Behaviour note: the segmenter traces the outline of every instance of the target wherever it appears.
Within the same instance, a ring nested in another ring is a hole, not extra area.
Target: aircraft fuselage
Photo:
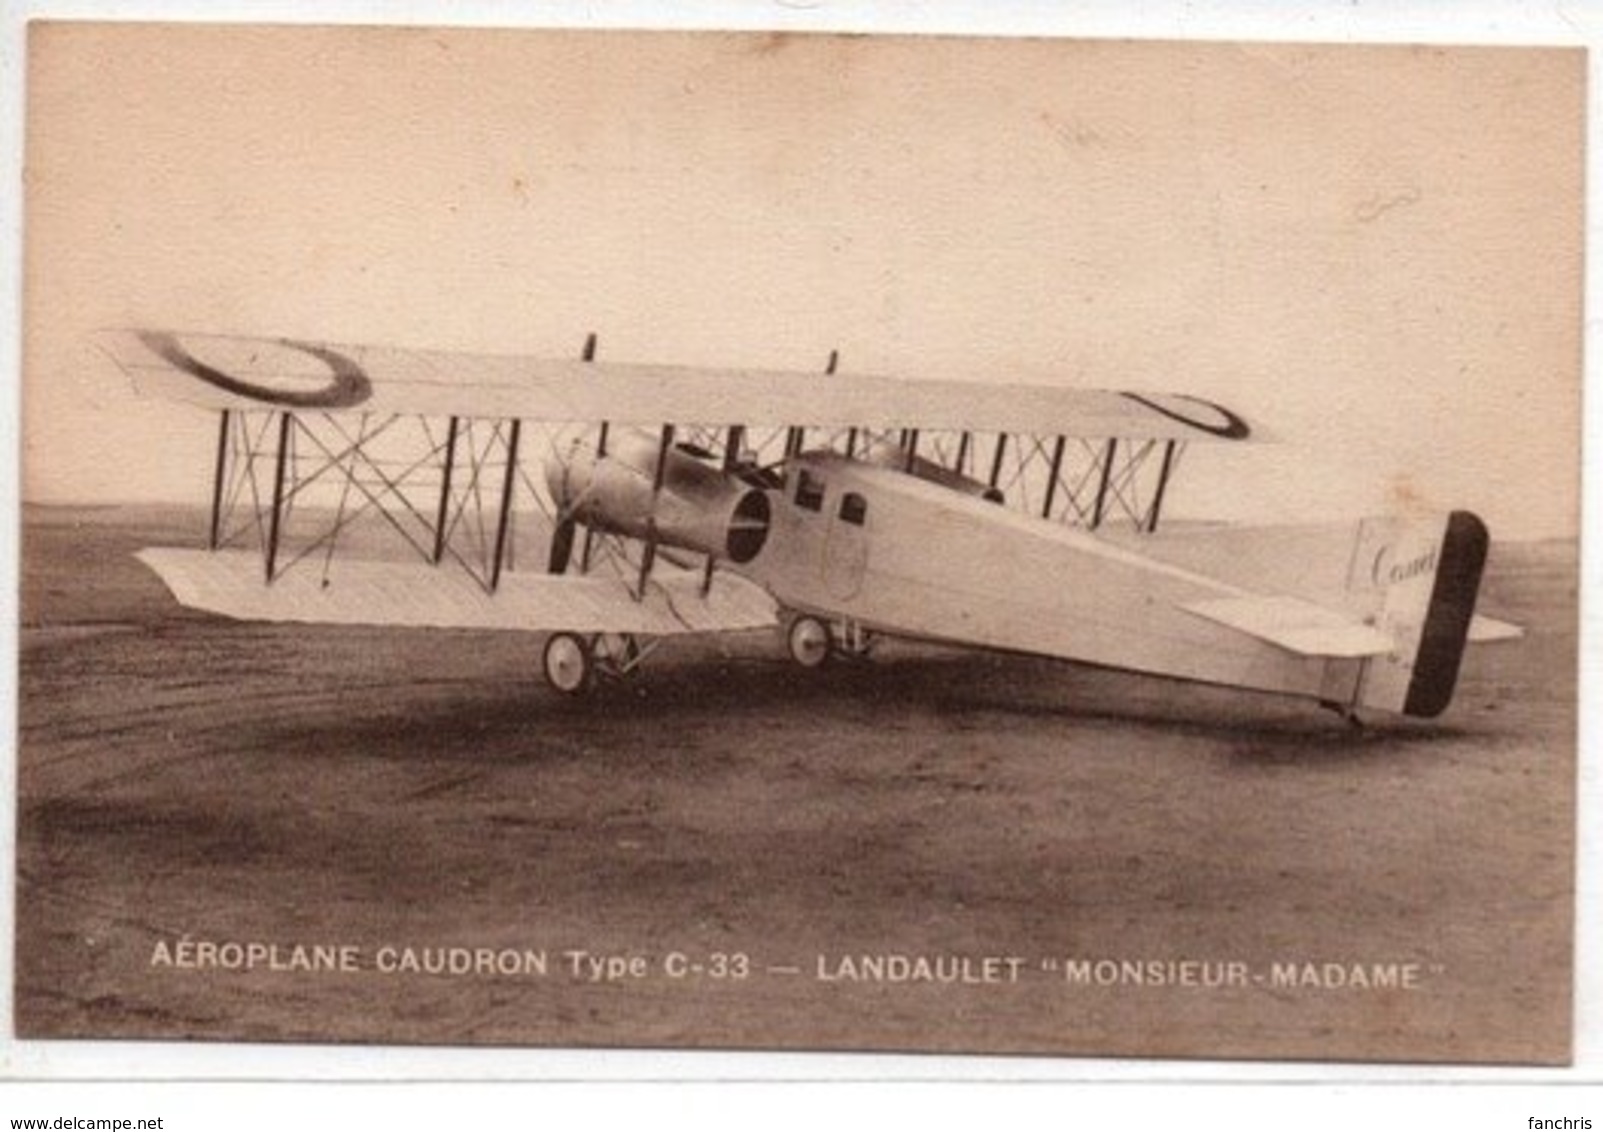
[[[784,486],[774,494],[769,538],[758,556],[739,571],[768,588],[782,605],[888,634],[1024,653],[1196,680],[1345,702],[1352,697],[1361,665],[1351,660],[1298,656],[1185,611],[1184,605],[1241,594],[1234,586],[1075,528],[1043,521],[889,468],[819,452],[790,460]],[[1163,536],[1144,536],[1144,548]]]

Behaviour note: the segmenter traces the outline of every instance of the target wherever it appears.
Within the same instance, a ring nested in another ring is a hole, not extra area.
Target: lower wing
[[[493,595],[464,571],[436,570],[425,565],[344,559],[334,575],[325,579],[313,571],[288,571],[266,584],[259,553],[152,548],[138,554],[183,605],[237,619],[272,622],[410,627],[620,633],[660,636],[770,627],[777,623],[776,605],[764,589],[734,575],[718,572],[704,594],[702,572],[658,569],[638,601],[624,582],[613,577],[505,573]]]

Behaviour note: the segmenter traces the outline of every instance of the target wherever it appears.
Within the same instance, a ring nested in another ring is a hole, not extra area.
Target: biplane
[[[1251,441],[1254,429],[1237,412],[1191,396],[908,379],[839,372],[834,353],[820,372],[727,371],[597,362],[594,335],[571,361],[473,355],[147,330],[105,330],[95,339],[143,393],[180,400],[218,414],[207,547],[145,549],[139,555],[183,605],[238,619],[354,625],[518,630],[544,633],[543,677],[568,695],[637,670],[659,641],[680,635],[778,627],[787,655],[804,669],[867,655],[886,636],[1018,653],[1310,699],[1356,720],[1361,710],[1433,717],[1448,707],[1467,642],[1518,635],[1517,628],[1474,613],[1488,531],[1470,512],[1279,527],[1160,525],[1166,492],[1189,448]]]

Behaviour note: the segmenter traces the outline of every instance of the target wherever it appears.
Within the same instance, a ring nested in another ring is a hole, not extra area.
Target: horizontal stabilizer
[[[1523,628],[1514,624],[1475,614],[1471,620],[1467,639],[1473,643],[1487,643],[1518,639],[1524,636]]]
[[[615,577],[504,573],[494,594],[463,570],[415,563],[342,560],[326,580],[316,569],[291,569],[266,583],[261,556],[250,552],[152,548],[138,552],[139,559],[156,572],[182,605],[242,620],[351,625],[623,633],[658,636],[767,627],[777,624],[776,606],[764,589],[735,576],[720,572],[704,597],[701,571],[659,571],[638,602],[624,582]]]
[[[1394,648],[1394,642],[1387,634],[1339,613],[1293,597],[1249,595],[1206,601],[1185,606],[1186,611],[1265,641],[1302,656],[1345,658],[1359,658],[1386,654]]]

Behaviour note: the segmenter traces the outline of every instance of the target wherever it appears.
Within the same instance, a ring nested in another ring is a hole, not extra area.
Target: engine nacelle
[[[766,494],[677,448],[668,451],[661,489],[653,505],[653,487],[661,446],[655,437],[623,429],[611,435],[605,456],[597,456],[583,440],[575,440],[566,452],[555,453],[546,463],[546,481],[556,503],[566,515],[596,530],[641,539],[655,538],[656,544],[700,552],[743,565],[755,558],[765,544],[771,519],[771,506]]]

